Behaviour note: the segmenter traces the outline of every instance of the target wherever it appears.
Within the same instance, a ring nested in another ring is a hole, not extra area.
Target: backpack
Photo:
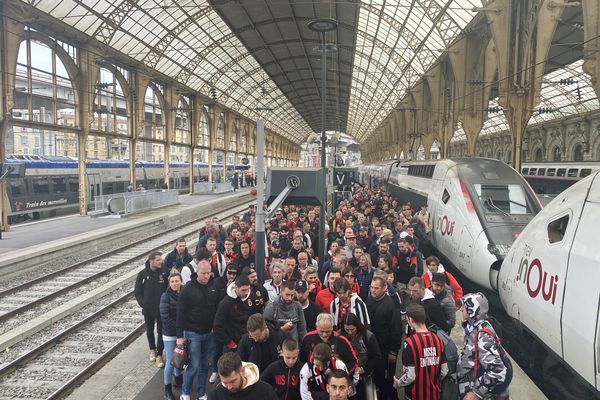
[[[491,336],[497,347],[501,359],[506,369],[506,375],[504,381],[490,389],[490,393],[495,394],[502,394],[509,386],[513,376],[513,369],[512,364],[505,351],[500,343],[500,339],[490,328],[481,328],[475,333],[474,356],[474,379],[476,380],[480,378],[485,372],[484,368],[480,368],[478,354],[478,342],[479,334],[483,332]]]
[[[444,352],[446,360],[448,367],[448,374],[455,374],[459,357],[457,348],[454,342],[446,332],[439,328],[436,333],[439,338],[441,339],[444,344]]]

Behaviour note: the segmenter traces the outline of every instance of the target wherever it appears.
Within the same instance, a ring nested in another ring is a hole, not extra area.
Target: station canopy
[[[29,1],[9,0],[44,12],[155,70],[208,97],[215,92],[218,102],[251,119],[258,118],[257,108],[267,107],[273,110],[266,116],[267,126],[300,144],[313,132],[321,132],[321,35],[308,29],[308,21],[317,18],[332,18],[338,22],[337,29],[326,34],[327,50],[327,131],[343,131],[362,143],[398,104],[408,88],[425,73],[475,16],[474,7],[481,6],[481,0],[369,0],[355,1],[221,0],[93,0]]]
[[[579,60],[544,75],[540,96],[540,102],[528,123],[531,126],[559,119],[563,119],[576,115],[581,115],[600,110],[600,103],[593,88],[590,75],[583,71],[583,60]],[[481,136],[497,135],[510,129],[504,113],[500,111],[499,113],[489,114],[480,133]],[[466,140],[465,131],[460,126],[450,141],[457,142]],[[499,107],[497,97],[489,102],[489,108]]]

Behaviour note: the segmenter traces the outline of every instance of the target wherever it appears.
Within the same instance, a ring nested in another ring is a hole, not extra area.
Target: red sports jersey
[[[446,362],[444,352],[444,345],[441,339],[433,332],[426,332],[424,333],[414,333],[406,339],[403,345],[402,360],[404,366],[414,366],[416,376],[414,382],[405,389],[405,398],[412,400],[439,400],[441,397],[441,365]]]

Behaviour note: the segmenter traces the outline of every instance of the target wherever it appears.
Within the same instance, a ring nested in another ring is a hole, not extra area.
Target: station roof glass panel
[[[267,117],[267,126],[299,144],[311,133],[321,130],[320,102],[321,98],[319,55],[312,50],[319,36],[307,28],[307,22],[313,18],[332,17],[340,23],[328,40],[338,47],[333,54],[328,55],[329,70],[334,79],[328,78],[327,99],[327,130],[344,131],[360,142],[364,141],[398,103],[402,94],[437,60],[442,51],[450,45],[475,16],[474,7],[481,6],[481,0],[363,0],[356,2],[292,2],[281,0],[240,0],[233,2],[210,0],[45,0],[32,2],[23,0],[23,4],[29,4],[142,63],[209,97],[212,89],[216,89],[217,101],[252,119],[258,117],[257,107],[277,107]]]

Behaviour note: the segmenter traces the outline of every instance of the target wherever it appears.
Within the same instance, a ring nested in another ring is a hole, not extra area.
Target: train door
[[[88,193],[90,205],[93,202],[95,197],[103,194],[102,189],[102,182],[101,175],[96,173],[86,173],[88,184],[88,189],[89,193]]]
[[[594,179],[579,219],[575,236],[571,248],[568,261],[567,277],[558,276],[559,284],[561,279],[566,279],[561,320],[562,330],[562,346],[564,359],[568,364],[577,366],[578,373],[588,382],[600,388],[600,323],[598,317],[600,298],[600,267],[600,252],[597,251],[598,245],[597,231],[598,217],[600,213],[600,173]],[[559,308],[560,303],[554,305]],[[591,348],[596,350],[590,353]]]

